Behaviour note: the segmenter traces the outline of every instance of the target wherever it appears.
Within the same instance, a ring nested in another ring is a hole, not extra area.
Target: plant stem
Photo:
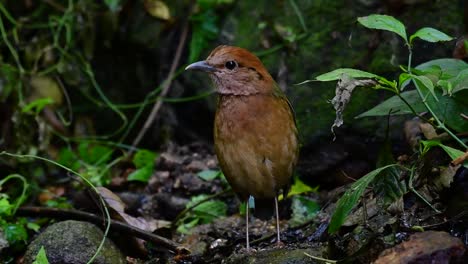
[[[410,178],[408,184],[408,188],[416,195],[425,203],[430,207],[437,213],[441,213],[441,211],[440,211],[431,204],[427,199],[417,192],[413,185],[414,173],[414,168],[411,168],[410,171]]]
[[[432,109],[427,102],[420,88],[414,79],[415,78],[412,78],[412,82],[413,82],[423,103],[430,113],[436,122],[437,123],[437,127],[442,129],[443,130],[462,146],[465,150],[468,149],[468,146],[459,138],[447,128],[441,120],[440,120]],[[409,54],[408,61],[408,74],[412,74],[411,68],[412,54],[412,50],[411,46],[407,43],[408,47]]]
[[[412,113],[415,115],[419,118],[429,123],[429,120],[415,111],[415,110],[407,100],[402,96],[401,97],[401,93],[398,91],[396,94],[400,99],[401,100],[405,103]]]

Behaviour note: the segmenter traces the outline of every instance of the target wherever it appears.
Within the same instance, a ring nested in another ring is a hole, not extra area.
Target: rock
[[[446,232],[436,231],[425,231],[427,232],[417,233],[411,236],[409,240],[382,252],[374,264],[395,263],[410,263],[414,264],[433,263],[437,263],[441,264],[448,263],[463,263],[463,259],[465,248],[461,240],[452,236]]]
[[[193,172],[197,172],[208,169],[207,165],[203,162],[200,160],[193,160],[185,167],[186,171]]]
[[[183,163],[183,161],[181,157],[167,152],[163,153],[161,153],[157,162],[157,168],[160,170],[165,170],[172,171]]]
[[[94,254],[100,243],[104,233],[96,226],[90,223],[70,220],[56,223],[48,227],[32,241],[28,247],[24,257],[24,263],[27,264],[33,263],[38,252],[42,246],[44,247],[49,263],[72,263],[74,264],[87,263]],[[126,263],[125,257],[117,248],[111,240],[107,239],[100,253],[93,263],[98,264],[113,264]]]

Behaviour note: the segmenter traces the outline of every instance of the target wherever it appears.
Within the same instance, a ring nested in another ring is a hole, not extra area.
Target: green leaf
[[[400,168],[396,167],[392,167],[380,173],[375,179],[373,184],[374,192],[383,199],[378,199],[378,201],[383,201],[383,205],[386,206],[397,200],[404,195],[407,191],[406,185],[404,181],[400,179]],[[392,154],[392,146],[387,132],[384,144],[382,146],[379,152],[377,162],[377,167],[381,167],[392,164],[396,163],[396,162]]]
[[[201,178],[206,181],[210,181],[213,180],[222,174],[222,172],[218,170],[204,170],[200,172],[197,175]]]
[[[38,232],[40,230],[41,226],[36,223],[32,222],[28,222],[26,225],[27,228],[36,232]]]
[[[77,171],[81,166],[78,158],[74,152],[70,149],[66,147],[60,149],[57,162],[73,170]]]
[[[369,110],[355,117],[358,118],[376,116],[386,116],[390,113],[394,115],[413,114],[410,109],[399,97],[395,95]],[[417,112],[423,112],[427,110],[422,102],[420,97],[416,90],[408,91],[400,94],[413,108]]]
[[[291,197],[297,195],[306,193],[311,192],[317,192],[318,187],[313,188],[307,185],[297,177],[295,177],[294,180],[294,182],[287,196],[287,197]],[[281,196],[280,199],[281,201]]]
[[[341,79],[343,74],[345,74],[353,78],[374,78],[378,79],[383,77],[381,77],[372,73],[350,68],[340,68],[330,72],[322,74],[316,77],[316,80],[321,81],[333,81]]]
[[[138,181],[147,183],[151,177],[153,173],[154,169],[154,166],[148,166],[144,167],[137,169],[128,175],[127,180],[128,181]]]
[[[136,168],[141,168],[145,167],[150,166],[154,167],[154,165],[156,158],[158,154],[148,150],[142,149],[137,151],[133,158],[133,162]]]
[[[23,242],[26,243],[28,236],[27,232],[24,226],[24,225],[17,223],[6,223],[8,224],[2,226],[6,240],[12,244],[19,242]]]
[[[410,43],[412,43],[414,39],[415,38],[419,38],[426,41],[430,42],[434,42],[447,41],[453,40],[453,37],[451,37],[444,33],[436,29],[428,27],[420,28],[417,32],[410,36]]]
[[[47,258],[45,250],[43,246],[42,245],[40,249],[37,254],[33,263],[34,264],[49,264],[49,262]]]
[[[291,207],[292,211],[292,215],[290,221],[293,226],[302,224],[314,218],[320,209],[320,207],[316,201],[311,199],[307,197],[297,195],[293,198]]]
[[[376,176],[384,170],[391,167],[398,165],[395,164],[392,164],[379,168],[370,172],[355,182],[350,187],[345,193],[339,200],[336,207],[334,214],[332,216],[328,230],[329,230],[329,233],[334,233],[338,231],[338,230],[344,222],[346,218],[351,211],[357,204],[360,198],[369,184],[373,181]]]
[[[12,211],[14,207],[10,202],[7,195],[5,194],[1,194],[0,192],[0,216],[11,216],[12,212]]]
[[[419,86],[423,86],[429,90],[434,98],[435,99],[438,101],[438,99],[436,95],[434,90],[434,86],[432,82],[428,77],[424,76],[411,75],[411,76],[416,83],[418,83]]]
[[[432,67],[434,66],[438,66],[442,70],[444,75],[448,76],[448,78],[451,78],[458,75],[462,70],[468,69],[468,64],[462,60],[449,58],[444,58],[442,59],[438,59],[429,61],[425,63],[423,63],[417,66],[416,69],[421,70],[427,70]],[[447,79],[447,77],[445,78],[442,79]]]
[[[408,43],[405,27],[400,21],[391,16],[385,15],[379,15],[375,14],[364,17],[358,18],[358,22],[364,26],[371,29],[385,30],[393,32],[397,34],[403,38]]]
[[[226,216],[227,210],[227,205],[223,202],[219,200],[209,200],[197,206],[192,210],[194,215],[198,218],[200,218],[202,223],[208,223],[213,221],[213,220],[222,216]],[[206,198],[206,195],[193,196],[191,202],[187,203],[186,207],[190,207],[202,200]]]
[[[178,226],[177,228],[177,232],[184,234],[189,234],[191,233],[190,230],[197,225],[200,221],[200,219],[199,218],[190,219],[192,220],[187,223],[184,223]]]
[[[89,142],[84,141],[79,144],[78,149],[79,155],[81,159],[85,162],[89,164],[97,165],[106,163],[111,158],[113,151],[113,149],[106,146],[90,144]]]
[[[444,145],[445,144],[441,144],[439,145],[442,149],[446,150],[445,151],[450,157],[453,160],[465,154],[464,153],[464,152],[460,150]]]
[[[22,107],[22,112],[25,113],[33,113],[37,115],[38,114],[42,111],[45,106],[53,104],[54,102],[52,99],[47,97],[48,98],[40,98],[33,101]]]
[[[411,77],[410,74],[406,73],[401,73],[399,77],[399,83],[398,81],[401,92],[402,91],[403,91],[405,87],[405,85],[404,85],[410,78]]]
[[[468,90],[461,91],[456,94],[452,96],[442,96],[442,92],[441,89],[436,89],[435,93],[438,99],[437,101],[433,96],[429,95],[430,91],[416,82],[416,84],[421,91],[427,103],[432,110],[437,116],[445,125],[458,132],[461,133],[468,131],[468,124],[461,114],[464,113],[468,113]]]
[[[441,145],[439,141],[431,140],[421,140],[420,143],[420,149],[421,155],[424,155],[433,147]]]
[[[463,90],[467,90],[468,88],[468,67],[467,69],[460,71],[458,75],[457,76],[453,78],[448,80],[449,84],[447,88],[447,91],[449,95],[450,95],[454,94]],[[444,81],[446,80],[442,80],[440,81]]]
[[[420,144],[421,142],[422,149],[420,150],[423,156],[425,154],[433,147],[441,147],[449,156],[452,160],[453,160],[465,154],[463,151],[447,146],[436,140],[421,140]],[[468,161],[465,161],[463,165],[467,168],[468,168]]]

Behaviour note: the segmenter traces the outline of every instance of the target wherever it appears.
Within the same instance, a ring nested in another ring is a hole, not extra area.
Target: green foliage
[[[196,174],[199,176],[199,177],[206,181],[210,181],[216,179],[216,178],[221,177],[222,173],[220,170],[204,170]]]
[[[34,264],[49,264],[44,247],[42,246],[38,252],[33,263]]]
[[[16,174],[11,174],[0,181],[0,191],[2,190],[6,182],[13,180],[19,180],[22,184],[22,190],[19,196],[16,200],[12,201],[8,194],[0,192],[0,229],[3,231],[3,235],[10,245],[10,249],[14,251],[23,249],[27,242],[28,236],[27,228],[36,231],[40,227],[24,218],[15,218],[15,213],[17,209],[27,198],[29,185],[23,176]]]
[[[438,30],[433,28],[426,27],[420,29],[410,37],[410,44],[415,38],[419,38],[425,41],[432,42],[449,41],[455,39]]]
[[[108,184],[110,180],[108,173],[109,167],[108,163],[110,160],[114,151],[112,148],[102,145],[88,142],[84,140],[79,143],[76,151],[73,150],[67,147],[62,148],[60,151],[57,159],[58,163],[75,171],[79,171],[92,182],[97,185],[100,186]]]
[[[349,68],[340,68],[327,73],[322,74],[316,77],[316,80],[321,81],[335,81],[341,79],[343,74],[345,74],[353,78],[379,78],[379,76],[375,74],[360,70]]]
[[[190,229],[199,224],[204,224],[209,223],[218,218],[226,215],[227,211],[227,205],[223,202],[219,200],[208,200],[196,206],[188,213],[184,217],[181,221],[182,224],[178,225],[177,231],[181,233],[190,233]],[[199,195],[197,196],[193,196],[190,202],[186,206],[187,209],[207,198],[207,195]]]
[[[441,147],[449,156],[452,160],[453,160],[460,157],[460,156],[464,155],[464,152],[459,150],[443,144],[439,141],[435,140],[422,140],[420,143],[420,151],[422,155],[425,155],[431,148],[436,147]],[[468,161],[465,161],[463,165],[467,168],[468,168]]]
[[[375,178],[380,173],[384,170],[397,165],[392,164],[374,170],[370,172],[355,182],[350,187],[345,193],[339,200],[330,222],[329,229],[328,229],[330,233],[334,233],[338,231],[338,230],[345,221],[346,217],[357,204],[360,198],[368,186]]]
[[[402,172],[401,167],[391,167],[381,172],[375,179],[372,184],[373,191],[378,195],[380,203],[384,208],[401,198],[405,194],[407,193],[407,187],[405,181],[400,179]],[[379,152],[378,159],[376,164],[378,168],[388,165],[397,163],[392,154],[391,145],[390,139],[387,133],[386,138],[384,143]]]
[[[218,23],[219,19],[218,15],[212,10],[217,6],[217,1],[197,1],[201,8],[201,12],[198,13],[191,16],[192,30],[192,37],[190,42],[190,46],[189,63],[194,62],[199,59],[201,52],[206,49],[209,45],[210,41],[213,41],[217,36],[219,32],[219,27]]]
[[[431,114],[435,121],[434,127],[442,129],[446,132],[466,150],[466,144],[453,134],[450,129],[461,132],[468,130],[468,122],[463,120],[460,114],[468,112],[468,93],[460,92],[466,90],[468,80],[466,63],[449,59],[434,60],[420,65],[414,69],[411,67],[412,51],[412,41],[417,38],[422,40],[432,42],[449,41],[453,38],[433,28],[422,28],[408,38],[405,27],[401,22],[391,16],[381,15],[370,15],[370,16],[358,18],[358,22],[368,28],[390,31],[402,37],[409,51],[408,67],[401,67],[404,72],[399,75],[398,82],[389,80],[371,73],[353,69],[339,69],[320,75],[316,79],[320,81],[328,81],[342,79],[343,73],[353,78],[362,78],[375,79],[378,83],[373,89],[390,91],[396,95],[362,114],[357,117],[393,115],[398,114],[413,114],[419,116],[420,112],[427,111]],[[374,182],[375,191],[383,196],[387,204],[399,198],[407,191],[406,186],[399,178],[400,171],[395,166],[393,158],[381,153],[377,169],[369,173],[354,183],[338,202],[329,227],[329,232],[335,233],[344,222],[346,217],[356,204],[366,188],[370,183]],[[453,158],[462,155],[463,151],[452,148],[433,142],[422,142],[421,154],[425,153],[430,147],[441,146]],[[415,90],[402,92],[411,81],[414,85]],[[387,153],[391,153],[388,145],[382,150]],[[385,173],[381,173],[386,169]]]
[[[376,106],[357,116],[356,118],[368,117],[375,116],[400,115],[407,114],[413,114],[412,110],[408,106],[405,102],[401,100],[401,97],[409,103],[416,112],[422,112],[426,110],[424,104],[422,103],[417,91],[414,90],[401,93],[400,96],[393,96]]]
[[[460,93],[455,95],[454,91],[466,91],[468,80],[465,63],[447,59],[431,61],[420,65],[413,70],[411,66],[412,52],[412,40],[416,38],[432,42],[447,41],[453,39],[447,35],[435,29],[424,27],[411,36],[409,43],[404,25],[395,18],[384,15],[370,15],[370,16],[358,18],[359,23],[368,28],[391,31],[402,37],[409,50],[408,66],[399,77],[398,83],[370,73],[352,69],[340,69],[320,75],[316,79],[320,81],[338,80],[344,72],[352,78],[368,78],[377,80],[379,84],[373,88],[390,91],[397,96],[391,98],[357,117],[392,114],[403,114],[409,111],[416,115],[423,110],[429,111],[435,119],[436,126],[443,129],[463,147],[467,148],[466,144],[453,134],[449,128],[460,132],[468,130],[468,125],[460,114],[468,112],[468,93]],[[413,92],[401,93],[411,80],[416,88],[417,97]],[[402,102],[397,102],[399,98]]]
[[[27,231],[25,225],[25,219],[23,218],[21,219],[16,223],[3,223],[1,224],[1,228],[2,228],[6,239],[8,240],[10,244],[15,244],[19,242],[26,244],[28,237]]]
[[[43,109],[45,106],[50,105],[54,103],[52,99],[50,98],[41,98],[33,101],[23,107],[22,110],[23,113],[33,113],[36,115],[40,113]]]
[[[99,165],[108,162],[111,157],[113,150],[114,149],[109,148],[109,147],[97,144],[92,144],[88,142],[84,141],[81,141],[78,147],[78,153],[80,158],[86,163],[94,165]]]
[[[314,188],[311,187],[307,185],[302,181],[301,181],[299,177],[295,176],[297,177],[294,177],[294,181],[289,191],[287,196],[290,197],[307,193],[312,192],[317,192],[318,188],[318,186]],[[282,196],[280,196],[280,198],[281,200]]]
[[[361,17],[357,19],[359,23],[366,27],[371,29],[375,29],[384,30],[396,33],[400,36],[407,42],[407,35],[405,27],[400,21],[391,16],[385,15],[370,15],[365,17]]]
[[[129,181],[136,181],[147,182],[150,178],[154,171],[155,161],[158,155],[157,153],[142,149],[142,150],[137,151],[133,158],[133,162],[136,168],[137,169],[130,174],[127,179]]]

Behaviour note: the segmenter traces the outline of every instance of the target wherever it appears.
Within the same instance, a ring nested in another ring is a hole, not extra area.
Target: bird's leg
[[[249,208],[250,210],[249,203],[249,199],[251,198],[248,198],[246,204],[246,248],[248,252],[250,250],[249,237]]]
[[[282,246],[282,243],[280,239],[280,231],[279,222],[279,218],[278,201],[276,196],[275,199],[275,205],[276,221],[277,237],[277,246]]]

